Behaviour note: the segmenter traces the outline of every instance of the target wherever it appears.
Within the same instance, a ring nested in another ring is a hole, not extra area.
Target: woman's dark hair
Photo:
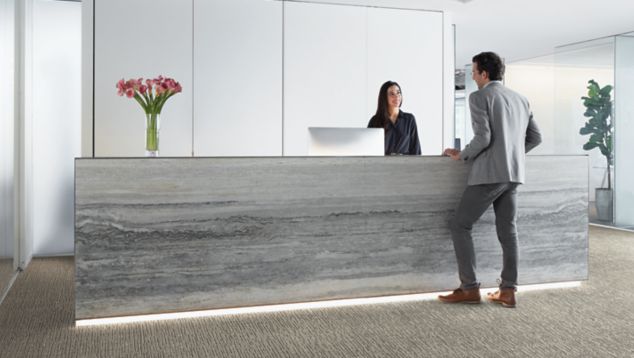
[[[473,57],[472,62],[477,64],[477,68],[479,72],[486,71],[488,74],[489,80],[494,81],[499,81],[503,79],[505,70],[505,66],[503,62],[499,56],[495,53],[491,52],[483,52]]]
[[[389,120],[388,103],[388,89],[392,86],[396,85],[401,93],[402,95],[402,92],[399,84],[395,82],[391,81],[386,81],[381,87],[379,92],[378,99],[377,109],[375,114],[372,118],[369,125],[370,128],[386,128]],[[402,104],[402,98],[401,100],[401,106]]]

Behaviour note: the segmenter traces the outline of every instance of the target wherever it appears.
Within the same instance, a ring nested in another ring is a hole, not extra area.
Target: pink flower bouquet
[[[172,78],[167,78],[159,75],[157,78],[143,80],[143,78],[125,80],[123,79],[119,80],[116,85],[118,95],[133,98],[141,105],[146,115],[146,156],[158,156],[158,144],[159,116],[164,105],[167,100],[174,95],[182,91],[181,85]]]

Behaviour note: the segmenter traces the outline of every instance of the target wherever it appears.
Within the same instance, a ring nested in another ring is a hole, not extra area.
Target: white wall
[[[255,0],[195,0],[193,20],[194,29],[193,96],[194,125],[193,155],[198,156],[282,156],[282,2]]]
[[[375,108],[378,89],[382,82],[391,79],[401,83],[405,96],[404,110],[415,113],[418,121],[423,154],[441,154],[444,137],[451,138],[453,103],[453,44],[445,41],[452,39],[451,23],[443,21],[449,16],[438,12],[255,0],[188,0],[184,2],[180,0],[85,0],[84,5],[84,31],[91,32],[93,6],[95,10],[94,69],[90,68],[93,58],[89,33],[84,39],[84,87],[91,88],[93,84],[90,78],[94,70],[95,156],[143,156],[143,113],[134,101],[116,96],[114,85],[119,78],[152,75],[167,71],[184,85],[183,93],[171,98],[162,115],[160,156],[238,156],[305,155],[307,151],[307,124],[365,127]],[[92,124],[92,96],[84,98],[82,153],[92,155],[92,144],[85,138]],[[137,40],[144,28],[152,28],[152,20],[170,13],[170,34],[154,33],[142,41]],[[161,56],[154,56],[151,61],[143,61],[143,55],[156,53],[161,48]],[[395,48],[394,53],[381,50],[386,41]],[[355,12],[360,14],[356,25],[347,15]],[[300,15],[300,8],[317,9]],[[443,125],[443,116],[450,119]],[[282,19],[282,7],[287,8]]]
[[[15,119],[15,113],[14,109],[15,97],[14,89],[15,85],[15,5],[14,0],[0,0],[0,55],[0,90],[0,259],[11,259],[14,254],[14,242],[15,232],[14,223],[15,217],[14,213],[15,165],[14,137],[15,129],[14,125]],[[1,281],[6,277],[0,277]],[[0,267],[0,272],[4,271]]]
[[[32,142],[33,201],[31,221],[32,227],[34,255],[50,255],[70,253],[74,251],[74,178],[74,158],[81,155],[81,128],[80,124],[81,106],[81,3],[75,2],[35,0],[33,10],[33,86],[32,95],[33,121],[31,134]]]
[[[143,110],[135,100],[117,96],[115,83],[122,78],[152,78],[162,75],[173,78],[181,83],[183,91],[168,100],[161,114],[159,151],[161,156],[192,156],[192,101],[193,97],[192,48],[192,0],[97,0],[93,2],[95,7],[94,72],[94,106],[95,156],[145,156],[145,116]],[[219,85],[213,82],[211,86]]]
[[[557,142],[554,133],[554,107],[555,101],[554,78],[554,65],[507,64],[506,68],[505,85],[527,97],[535,119],[543,136],[541,144],[530,153],[533,154],[556,154],[558,150],[556,147]],[[580,153],[575,147],[573,153]]]

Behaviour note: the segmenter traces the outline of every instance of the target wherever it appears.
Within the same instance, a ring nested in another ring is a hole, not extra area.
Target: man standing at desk
[[[456,254],[461,285],[449,295],[439,296],[440,301],[451,303],[480,303],[479,283],[475,277],[476,261],[471,231],[473,226],[492,203],[495,211],[497,235],[503,251],[503,265],[499,290],[487,296],[489,300],[501,304],[505,307],[516,307],[515,294],[518,272],[518,242],[516,226],[517,208],[517,186],[525,181],[525,153],[537,146],[541,141],[541,135],[532,115],[527,99],[521,95],[505,87],[502,83],[504,72],[504,64],[497,54],[490,52],[483,52],[473,57],[472,77],[479,89],[470,95],[469,100],[474,137],[463,151],[455,149],[445,149],[444,154],[455,160],[473,163],[468,179],[468,183],[454,216],[450,221],[450,228]]]

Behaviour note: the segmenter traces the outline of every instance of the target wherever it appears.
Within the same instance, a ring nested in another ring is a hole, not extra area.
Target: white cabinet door
[[[182,84],[183,91],[169,99],[161,112],[160,156],[190,156],[192,152],[192,0],[95,0],[94,65],[94,111],[95,157],[124,157],[145,156],[144,114],[140,106],[132,99],[117,96],[115,85],[120,78],[151,78],[161,75],[174,78]]]
[[[366,99],[366,16],[367,8],[363,7],[285,2],[284,23],[284,155],[291,156],[308,155],[308,127],[317,126],[344,127],[365,127],[369,120]]]
[[[247,0],[194,0],[194,155],[200,156],[282,156],[282,3],[277,1]]]
[[[378,93],[381,85],[389,80],[399,83],[403,94],[402,111],[413,113],[416,118],[420,141],[423,155],[440,155],[442,151],[443,126],[443,32],[442,13],[438,12],[376,8],[368,8],[368,47],[367,54],[368,68],[367,93],[368,102],[367,113],[372,115],[376,110]]]

